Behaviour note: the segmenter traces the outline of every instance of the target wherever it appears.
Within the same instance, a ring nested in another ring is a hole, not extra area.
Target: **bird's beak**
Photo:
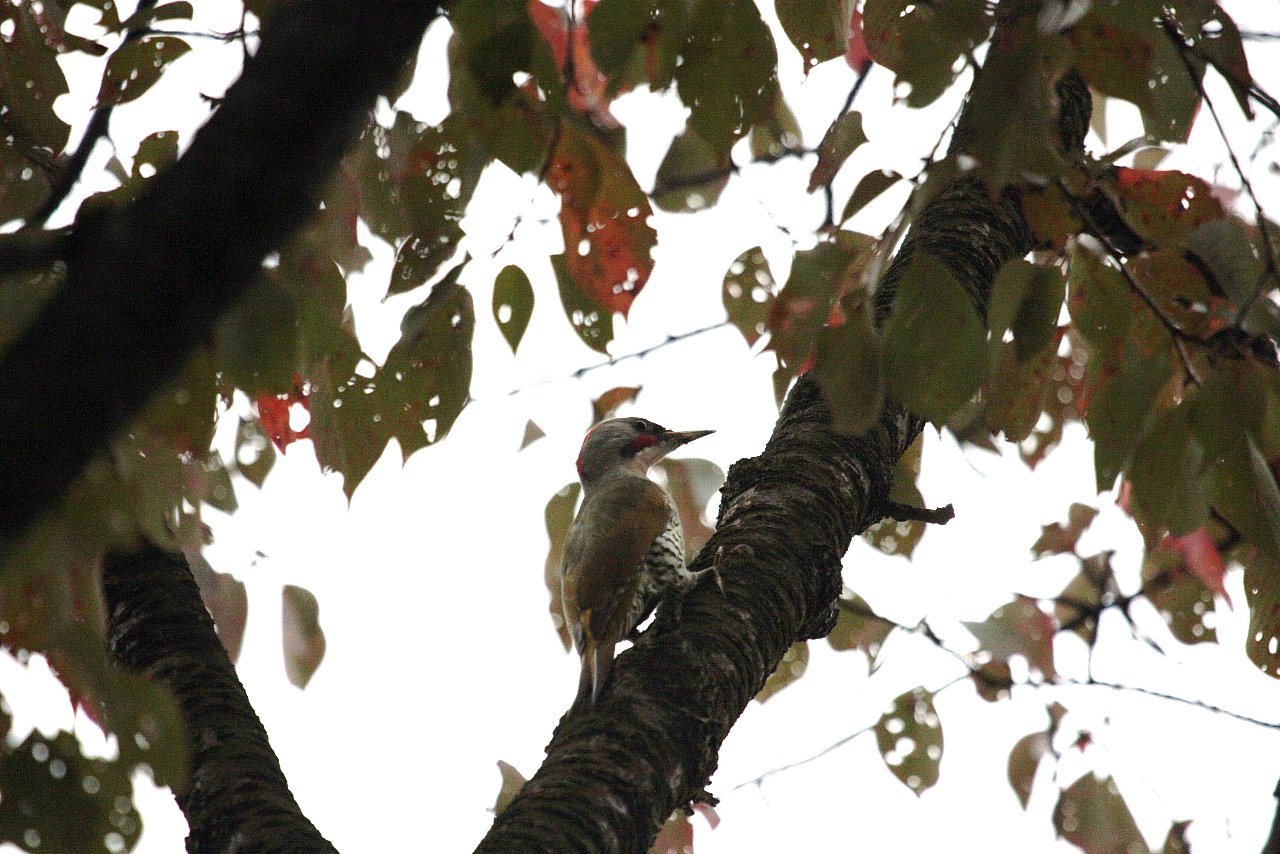
[[[701,430],[699,431],[689,431],[683,432],[667,431],[664,437],[664,443],[669,443],[675,446],[680,446],[715,432],[714,430]]]

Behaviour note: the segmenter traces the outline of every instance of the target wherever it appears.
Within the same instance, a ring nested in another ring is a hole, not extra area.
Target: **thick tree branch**
[[[595,708],[564,718],[551,741],[545,763],[500,816],[477,850],[481,852],[645,851],[669,812],[699,797],[717,763],[720,743],[794,641],[826,635],[834,623],[841,584],[841,559],[854,535],[878,519],[889,493],[893,465],[921,429],[921,421],[890,402],[878,426],[856,439],[831,432],[829,412],[815,383],[806,376],[797,381],[763,454],[734,464],[724,487],[717,530],[692,567],[695,571],[718,564],[724,590],[706,581],[684,598],[679,623],[661,609],[653,627],[619,658]],[[880,318],[890,309],[897,280],[914,252],[927,251],[947,265],[982,309],[999,265],[1032,249],[1031,236],[1012,197],[994,199],[977,179],[954,183],[923,211],[876,295]],[[1079,149],[1089,113],[1089,96],[1083,82],[1073,74],[1060,87],[1064,147]]]
[[[261,47],[183,157],[154,180],[133,206],[77,221],[75,238],[66,246],[66,282],[0,364],[0,544],[18,535],[37,515],[55,503],[88,460],[139,411],[151,394],[176,375],[188,354],[209,336],[215,322],[253,282],[263,260],[314,212],[323,188],[380,92],[391,85],[420,41],[437,3],[396,0],[301,0],[288,4],[262,28]]]
[[[187,727],[192,770],[190,783],[175,796],[189,824],[188,851],[316,852],[335,852],[299,809],[259,720],[223,648],[184,558],[148,546],[134,553],[109,555],[104,564],[103,585],[109,620],[109,644],[119,665],[142,672],[165,685],[175,695]]]

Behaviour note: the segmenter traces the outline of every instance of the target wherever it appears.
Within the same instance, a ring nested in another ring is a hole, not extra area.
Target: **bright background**
[[[572,379],[573,371],[601,360],[576,339],[563,316],[547,257],[561,250],[557,199],[497,165],[486,173],[463,224],[473,260],[463,278],[477,304],[473,397],[447,439],[404,462],[393,444],[347,505],[338,474],[320,474],[309,441],[296,442],[278,460],[262,491],[237,479],[240,509],[232,518],[208,511],[215,537],[208,561],[248,585],[249,619],[239,671],[303,810],[341,851],[470,850],[488,829],[503,759],[530,777],[576,686],[578,660],[564,651],[547,614],[543,506],[569,481],[592,399],[613,386],[643,385],[634,412],[676,429],[716,429],[686,452],[727,466],[761,450],[776,417],[770,382],[772,356],[751,354],[733,328],[722,328]],[[1087,769],[1114,775],[1150,844],[1159,847],[1171,820],[1195,818],[1188,836],[1200,851],[1257,851],[1269,828],[1280,765],[1280,732],[1203,709],[1106,687],[1015,689],[1013,700],[989,705],[963,680],[935,700],[946,741],[940,783],[918,798],[888,773],[868,732],[814,761],[753,783],[761,774],[807,758],[874,724],[894,696],[919,684],[935,691],[964,674],[963,666],[918,635],[892,634],[873,677],[862,654],[840,654],[815,641],[807,676],[764,704],[752,703],[729,736],[710,790],[722,799],[718,830],[695,818],[699,853],[787,850],[951,850],[957,846],[1013,851],[1075,850],[1054,838],[1051,817],[1057,791],[1044,765],[1028,811],[1022,811],[1004,776],[1008,750],[1020,736],[1045,727],[1045,702],[1067,705],[1056,783],[1066,786]],[[1100,503],[1103,513],[1081,544],[1081,554],[1115,547],[1114,567],[1127,590],[1137,587],[1141,540],[1109,496],[1095,496],[1089,443],[1073,424],[1063,445],[1031,476],[1011,448],[1002,456],[960,448],[927,429],[921,487],[928,505],[955,504],[956,520],[927,532],[912,562],[886,557],[856,539],[845,561],[845,580],[884,615],[910,626],[925,617],[951,648],[969,651],[975,644],[958,620],[982,620],[1014,591],[1054,596],[1078,568],[1070,556],[1029,563],[1040,525],[1064,520],[1070,502]],[[745,168],[710,211],[691,216],[656,213],[658,267],[610,349],[618,357],[721,320],[720,282],[732,259],[761,244],[779,281],[823,217],[821,198],[803,194],[813,158]],[[1171,653],[1166,659],[1133,642],[1120,619],[1103,619],[1093,676],[1165,692],[1271,720],[1280,706],[1280,684],[1257,673],[1242,653],[1247,617],[1238,570],[1226,584],[1237,610],[1217,602],[1220,646],[1184,647],[1169,639],[1150,607],[1135,610]],[[197,38],[151,93],[112,116],[112,140],[126,166],[140,139],[154,130],[179,129],[184,147],[208,110],[197,94],[219,95],[238,73],[240,48]],[[892,105],[892,75],[876,67],[857,99],[870,141],[854,154],[836,182],[837,205],[872,167],[914,174],[955,112],[968,80],[925,112]],[[45,731],[73,727],[90,747],[105,748],[93,725],[72,715],[66,695],[37,655],[27,667],[0,658],[0,689],[15,711],[12,744],[37,724]],[[801,78],[801,61],[765,7],[778,44],[782,82],[810,147],[815,147],[855,79],[839,59]],[[364,232],[375,259],[348,287],[365,351],[380,361],[398,334],[399,318],[426,290],[383,301],[393,252]],[[283,584],[300,584],[318,596],[328,655],[305,692],[287,683],[281,650],[280,593]],[[685,112],[673,93],[621,97],[613,111],[629,128],[628,157],[642,186],[648,186]],[[516,358],[489,317],[493,276],[508,263],[520,264],[533,280],[538,303]],[[418,80],[397,106],[433,123],[444,117],[446,22],[436,22],[423,45]],[[139,853],[179,852],[187,828],[171,797],[138,778],[145,827]],[[77,139],[91,112],[102,61],[73,54],[62,58],[73,90],[55,105]],[[1204,113],[1189,146],[1162,164],[1232,184],[1218,136]],[[1206,81],[1241,155],[1250,154],[1266,121],[1248,126],[1212,72]],[[1106,151],[1138,133],[1136,110],[1113,101],[1107,106],[1107,140],[1090,137],[1092,151]],[[906,197],[901,186],[854,219],[850,226],[878,235]],[[195,28],[228,32],[240,22],[235,3],[198,3]],[[1280,193],[1270,146],[1257,159],[1250,176],[1274,214]],[[1280,93],[1273,48],[1250,44],[1252,68],[1265,89]],[[1057,641],[1058,670],[1085,679],[1084,647],[1073,635]],[[1266,3],[1224,2],[1243,29],[1267,29]],[[85,192],[113,186],[100,170],[110,151],[103,142],[86,172]],[[229,459],[242,398],[216,439]],[[517,449],[530,418],[548,435],[521,452]],[[1081,728],[1095,740],[1083,753],[1067,746]],[[88,12],[71,30],[94,36]],[[50,225],[70,221],[72,203]]]

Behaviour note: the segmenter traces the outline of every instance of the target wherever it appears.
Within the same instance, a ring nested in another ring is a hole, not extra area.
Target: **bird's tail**
[[[613,645],[601,646],[588,628],[584,633],[581,657],[580,678],[576,697],[571,708],[575,711],[593,706],[610,672],[613,660]]]

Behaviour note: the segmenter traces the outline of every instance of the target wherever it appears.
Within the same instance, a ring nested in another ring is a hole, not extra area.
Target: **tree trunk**
[[[883,516],[895,463],[920,431],[921,421],[890,401],[878,425],[859,438],[835,434],[817,383],[803,375],[793,388],[763,454],[734,464],[723,489],[717,530],[691,569],[718,565],[724,593],[708,578],[685,598],[679,623],[662,614],[636,645],[619,656],[609,683],[593,710],[564,718],[551,739],[544,764],[495,822],[477,852],[645,852],[670,812],[699,798],[717,764],[721,742],[794,641],[825,636],[835,624],[835,601],[841,590],[841,560],[853,537]],[[876,295],[879,319],[890,309],[897,282],[914,253],[924,251],[943,262],[984,311],[995,272],[1004,261],[1024,256],[1033,246],[1014,194],[993,199],[983,183],[968,177],[952,184],[922,211]],[[1091,102],[1082,80],[1073,73],[1059,83],[1061,142],[1069,152],[1081,148]]]
[[[112,654],[119,665],[145,674],[166,686],[177,699],[187,731],[192,773],[186,788],[174,795],[191,828],[186,842],[188,852],[224,852],[236,850],[286,854],[334,854],[335,850],[300,811],[262,726],[215,631],[184,558],[146,546],[135,553],[109,555],[104,564],[103,585],[109,620],[108,637]]]

